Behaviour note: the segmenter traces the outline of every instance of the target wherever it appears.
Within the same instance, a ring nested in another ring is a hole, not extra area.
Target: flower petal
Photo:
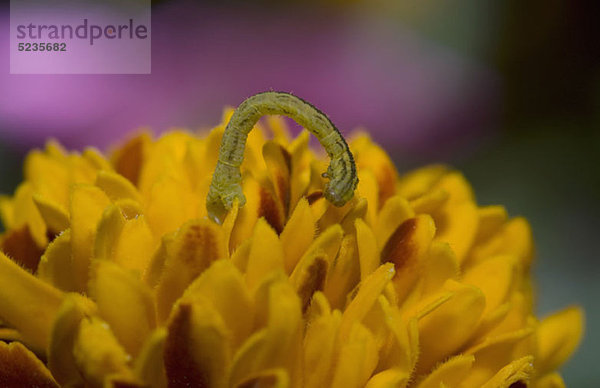
[[[56,203],[49,200],[41,195],[33,194],[32,198],[42,218],[48,229],[54,233],[58,233],[68,228],[69,226],[69,216],[66,210]]]
[[[377,240],[373,231],[362,219],[357,219],[355,222],[356,235],[358,250],[360,270],[360,276],[362,281],[375,270],[380,264],[380,253],[377,244]]]
[[[406,373],[400,370],[396,369],[390,369],[383,371],[376,374],[370,378],[364,388],[403,388],[407,385],[409,377]]]
[[[230,260],[217,260],[192,283],[185,292],[183,298],[189,298],[193,299],[199,297],[209,301],[222,318],[226,327],[230,331],[232,344],[236,347],[251,334],[254,321],[253,301],[244,281],[243,276]]]
[[[533,373],[533,356],[527,356],[511,362],[503,368],[491,379],[482,386],[482,388],[499,388],[508,387],[519,382],[525,383],[529,381],[530,377]]]
[[[231,356],[228,344],[229,339],[224,324],[219,315],[209,303],[196,300],[192,302],[183,301],[178,304],[168,324],[168,333],[164,347],[165,369],[169,386],[210,387],[224,387]]]
[[[0,293],[0,310],[2,314],[2,318],[21,333],[26,343],[31,345],[37,351],[43,352],[46,348],[50,336],[51,324],[62,300],[63,293],[32,275],[12,261],[0,252]]]
[[[333,377],[333,372],[331,367],[334,363],[334,359],[337,349],[335,348],[338,329],[341,321],[341,315],[338,309],[332,313],[330,312],[322,314],[313,318],[307,327],[303,345],[304,355],[304,370],[308,372],[304,375],[306,387],[322,387],[329,386]]]
[[[583,335],[584,318],[583,311],[578,307],[570,307],[544,318],[541,322],[537,332],[538,338],[538,347],[536,363],[536,369],[539,374],[543,374],[555,370],[559,367],[570,357],[577,347],[581,340]]]
[[[298,262],[313,241],[316,230],[316,223],[314,219],[307,200],[302,197],[298,202],[280,236],[284,252],[284,261],[286,273],[291,273]]]
[[[378,215],[377,222],[374,228],[374,230],[379,246],[383,247],[387,242],[391,236],[403,222],[410,218],[414,217],[415,214],[405,198],[400,196],[394,196],[386,201]]]
[[[428,251],[435,232],[435,226],[430,216],[426,215],[420,215],[403,222],[391,236],[381,251],[381,263],[390,262],[394,264],[396,275],[394,279],[394,284],[398,294],[399,300],[403,300],[415,283],[422,269],[423,263],[423,258]]]
[[[16,387],[58,388],[59,386],[43,363],[29,350],[25,346],[18,342],[13,342],[9,344],[0,341],[0,386],[9,388]]]
[[[91,274],[91,279],[89,283],[89,293],[97,304],[99,315],[109,323],[115,336],[131,356],[137,356],[144,342],[156,325],[154,302],[151,290],[139,279],[122,267],[105,260],[97,260],[92,263]]]
[[[560,374],[555,372],[554,373],[550,373],[535,381],[534,388],[565,388],[565,383]]]
[[[227,257],[224,247],[222,231],[218,225],[206,219],[189,222],[182,226],[175,236],[172,249],[168,251],[161,279],[156,289],[157,314],[159,322],[163,322],[168,316],[175,301],[179,298],[190,283],[216,260]]]
[[[76,386],[84,383],[83,378],[76,364],[73,352],[73,348],[75,340],[80,323],[84,318],[88,317],[96,312],[94,304],[90,300],[75,293],[71,293],[66,295],[60,307],[52,324],[52,329],[49,343],[47,351],[48,362],[48,366],[53,375],[60,384],[66,386]]]
[[[116,201],[122,199],[128,199],[141,202],[141,198],[136,188],[133,183],[122,175],[111,171],[99,171],[96,178],[95,185],[104,191],[109,198],[113,201]]]
[[[421,350],[421,355],[418,365],[419,374],[428,372],[436,363],[453,354],[469,339],[476,328],[485,307],[485,297],[481,291],[474,287],[448,280],[444,288],[452,293],[451,297],[432,311],[419,319],[419,334]]]
[[[76,290],[74,275],[74,271],[71,258],[71,237],[70,228],[63,232],[51,242],[42,257],[38,267],[37,276],[41,279],[49,283],[59,289],[67,292]]]
[[[331,388],[356,388],[363,387],[371,375],[377,364],[378,358],[378,350],[375,343],[375,340],[371,332],[358,322],[353,322],[346,339],[341,342],[338,359],[335,370]]]
[[[250,250],[245,278],[249,288],[252,290],[256,288],[260,282],[274,271],[283,271],[284,267],[284,257],[283,248],[277,234],[265,220],[261,217],[256,224],[252,239],[252,244]]]
[[[354,322],[360,322],[366,315],[379,298],[388,282],[394,277],[395,272],[393,264],[389,263],[380,266],[377,270],[367,277],[359,286],[358,292],[344,311],[340,331],[340,338],[342,342],[346,340],[350,334]]]
[[[120,345],[105,322],[95,317],[81,319],[75,339],[73,350],[73,354],[78,368],[87,382],[93,386],[102,386],[104,379],[109,376],[116,374],[122,376],[127,376],[133,378],[133,374],[128,365],[130,357]]]
[[[293,288],[285,280],[277,280],[270,285],[268,291],[268,319],[266,328],[258,331],[248,339],[235,355],[230,372],[230,386],[234,386],[265,370],[276,368],[283,368],[287,370],[291,381],[295,381],[299,372],[299,364],[301,360],[301,330],[303,330],[300,302]]]
[[[442,386],[452,387],[457,386],[463,381],[465,376],[469,373],[475,359],[472,355],[459,355],[451,358],[435,368],[428,376],[417,385],[417,388],[438,388]]]
[[[102,217],[104,210],[110,203],[109,199],[103,191],[93,185],[74,185],[71,191],[70,207],[71,223],[71,235],[72,255],[74,274],[77,290],[82,291],[86,290],[90,260],[92,255],[97,226]]]
[[[168,331],[164,326],[155,330],[146,341],[135,361],[135,373],[138,378],[154,388],[167,388],[167,382],[164,359],[164,347]]]

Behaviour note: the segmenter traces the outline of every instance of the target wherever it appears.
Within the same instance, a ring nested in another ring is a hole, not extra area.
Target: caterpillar
[[[323,177],[330,179],[325,187],[324,195],[327,200],[336,206],[341,206],[351,199],[358,182],[354,158],[345,140],[332,122],[325,114],[308,102],[289,93],[270,91],[254,95],[246,99],[237,107],[225,129],[219,152],[218,161],[212,179],[206,201],[206,207],[210,218],[219,223],[237,198],[239,206],[243,206],[246,200],[242,191],[240,167],[243,161],[244,149],[248,134],[261,117],[267,115],[286,115],[315,135],[330,157],[330,163]]]

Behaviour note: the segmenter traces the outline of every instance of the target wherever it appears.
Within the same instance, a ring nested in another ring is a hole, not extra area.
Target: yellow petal
[[[410,200],[414,199],[426,193],[431,187],[436,182],[446,173],[447,167],[440,165],[430,165],[413,171],[399,178],[397,185],[397,194]]]
[[[434,219],[439,227],[436,237],[436,241],[446,242],[450,245],[460,263],[464,261],[467,253],[474,242],[477,230],[478,221],[477,206],[472,202],[452,202],[452,196],[442,210],[434,215]]]
[[[582,309],[574,306],[555,313],[543,319],[541,322],[537,332],[538,338],[538,356],[536,360],[536,370],[540,375],[555,370],[563,364],[572,354],[578,346],[583,335],[584,329],[584,317]]]
[[[71,238],[73,266],[77,290],[84,291],[86,287],[88,277],[89,265],[92,254],[97,225],[101,218],[105,208],[110,204],[108,197],[97,187],[86,185],[77,185],[72,188],[70,204],[71,224]]]
[[[381,354],[380,367],[399,370],[407,376],[411,376],[416,365],[419,354],[419,337],[417,319],[404,319],[398,309],[388,303],[382,303],[381,306],[386,317],[385,324],[391,335]],[[386,298],[379,298],[383,301]]]
[[[533,388],[565,388],[565,383],[560,374],[555,372],[554,373],[550,373],[535,381]]]
[[[415,283],[422,270],[423,264],[423,258],[428,251],[435,232],[435,226],[430,216],[426,215],[419,215],[402,223],[391,236],[383,248],[381,254],[381,263],[390,262],[394,264],[396,275],[394,279],[394,284],[398,294],[399,300],[403,300]]]
[[[117,341],[113,335],[108,325],[98,318],[92,317],[81,320],[76,336],[73,351],[76,363],[85,380],[92,386],[102,386],[104,379],[109,376],[115,374],[134,377],[128,366],[131,357],[125,351]]]
[[[291,382],[297,380],[299,372],[299,363],[301,359],[301,342],[302,319],[299,299],[291,286],[285,281],[274,281],[268,289],[268,319],[266,328],[257,332],[248,339],[238,351],[234,358],[231,369],[230,386],[234,386],[264,370],[276,368],[283,368],[288,370]]]
[[[371,228],[361,219],[357,219],[355,222],[356,235],[358,250],[360,270],[361,282],[376,269],[380,264],[380,256],[375,235]]]
[[[168,252],[161,279],[156,289],[157,315],[160,322],[164,321],[168,316],[174,302],[179,298],[190,283],[216,260],[227,257],[222,239],[222,232],[219,226],[207,219],[192,221],[182,226],[175,237],[172,249]]]
[[[444,205],[448,200],[450,196],[448,192],[443,189],[434,189],[417,198],[410,201],[410,206],[416,214],[430,214],[434,213]]]
[[[336,338],[341,319],[341,315],[338,309],[333,314],[326,313],[314,318],[307,327],[303,345],[304,355],[305,386],[310,387],[324,387],[329,385],[333,376],[333,372],[331,367],[334,363]]]
[[[95,313],[96,309],[94,305],[90,300],[75,293],[71,293],[66,295],[63,302],[60,307],[52,324],[52,330],[47,352],[48,362],[48,366],[53,375],[60,384],[66,386],[75,386],[83,384],[83,378],[76,364],[73,348],[80,323],[83,319]]]
[[[421,350],[421,355],[418,365],[419,373],[428,372],[436,363],[453,354],[469,339],[476,328],[485,307],[485,297],[480,290],[472,286],[465,285],[449,280],[444,288],[452,293],[451,298],[419,320],[419,334]],[[440,330],[441,326],[445,330]]]
[[[58,388],[59,386],[43,363],[29,350],[25,346],[18,342],[13,342],[9,344],[0,341],[0,384],[4,387],[27,387],[50,388]]]
[[[168,333],[164,347],[165,369],[169,386],[212,387],[226,387],[227,371],[231,357],[226,328],[218,313],[207,303],[202,303],[197,300],[192,303],[182,301],[176,308],[168,324]]]
[[[154,388],[167,388],[167,381],[164,360],[164,346],[168,332],[166,328],[162,327],[155,330],[147,340],[135,361],[135,373],[138,378]]]
[[[59,204],[55,203],[40,195],[34,194],[32,197],[37,208],[48,229],[55,233],[61,232],[69,227],[69,216],[66,209],[62,208]]]
[[[0,237],[0,251],[4,252],[9,257],[23,268],[31,272],[35,272],[39,264],[43,251],[34,240],[30,230],[29,226],[25,224],[19,228],[10,230],[7,233]]]
[[[253,302],[242,275],[230,260],[217,260],[192,283],[184,293],[184,298],[195,298],[200,297],[210,302],[214,308],[221,316],[225,325],[231,333],[231,340],[234,347],[238,346],[252,331],[254,321]]]
[[[109,323],[115,336],[129,354],[135,357],[139,352],[143,344],[155,326],[155,312],[153,296],[150,289],[140,280],[120,266],[105,260],[97,260],[93,263],[91,271],[92,275],[89,286],[89,293],[96,302],[100,316]]]
[[[283,248],[277,235],[264,218],[260,218],[255,227],[247,265],[246,277],[246,281],[250,289],[255,289],[264,278],[275,271],[283,271],[284,265],[284,257]]]
[[[450,387],[458,386],[469,372],[475,359],[472,355],[458,355],[438,366],[423,380],[417,385],[417,388],[438,388],[443,385]]]
[[[366,198],[368,205],[366,220],[370,225],[374,225],[377,218],[377,212],[379,208],[379,187],[374,173],[370,170],[358,170],[358,176],[359,180],[356,191],[355,196]]]
[[[370,378],[365,387],[366,388],[404,388],[408,381],[409,376],[407,376],[405,372],[397,369],[390,369],[383,371],[376,374]]]
[[[529,379],[533,372],[533,356],[527,356],[514,361],[503,368],[491,379],[482,386],[482,388],[501,388],[508,387],[518,382],[522,382],[524,384],[529,381]]]
[[[338,361],[335,370],[331,388],[356,388],[363,387],[371,375],[377,364],[378,358],[378,350],[375,344],[375,340],[371,332],[358,322],[353,322],[346,339],[342,341]]]
[[[376,225],[374,231],[380,246],[383,247],[391,236],[403,222],[410,218],[414,217],[414,212],[404,197],[394,196],[385,203],[379,213]]]
[[[304,256],[293,272],[290,276],[290,282],[295,288],[301,300],[302,308],[302,312],[306,311],[310,304],[314,293],[319,291],[323,291],[324,289],[328,268],[328,259],[323,251],[317,251],[312,254]]]
[[[198,214],[198,206],[204,206],[202,201],[194,196],[186,183],[173,177],[165,176],[160,179],[155,181],[149,194],[146,207],[146,215],[150,226],[153,232],[157,237],[175,231],[186,221],[196,218]]]
[[[482,241],[486,240],[499,231],[508,218],[506,210],[503,206],[489,206],[478,208],[479,219],[478,228],[476,239],[478,241]]]
[[[112,201],[116,201],[120,199],[129,199],[140,202],[141,198],[136,188],[130,180],[119,174],[111,171],[99,171],[97,175],[95,184],[106,193],[106,194]]]
[[[332,308],[342,308],[346,303],[347,296],[359,281],[360,277],[360,272],[358,255],[356,251],[356,238],[352,235],[346,235],[343,239],[338,255],[330,263],[327,272],[327,278],[325,283],[324,292],[331,304]]]
[[[346,340],[350,334],[353,323],[361,321],[376,302],[378,298],[382,293],[385,287],[395,274],[394,266],[390,263],[379,266],[377,270],[367,277],[359,286],[358,292],[343,313],[343,317],[340,329],[340,337],[341,341]]]
[[[310,169],[308,168],[310,164],[310,155],[308,151],[308,145],[310,137],[310,133],[306,130],[303,130],[292,142],[287,149],[291,155],[291,176],[290,199],[290,207],[291,209],[295,208],[298,201],[307,191],[310,181]]]
[[[457,279],[459,271],[459,265],[454,253],[447,243],[433,242],[431,245],[424,264],[423,274],[421,278],[423,282],[423,295],[431,294],[439,290],[445,283],[449,279]]]
[[[29,182],[25,182],[18,187],[15,193],[12,209],[12,228],[18,228],[27,227],[32,238],[38,248],[42,248],[46,246],[48,242],[47,231],[46,225],[38,209],[33,200],[33,195],[35,192],[32,186]]]
[[[115,171],[122,175],[134,184],[138,183],[141,170],[147,156],[149,146],[150,148],[151,137],[149,133],[145,132],[132,138],[114,152],[111,158],[112,165],[115,167]]]
[[[62,300],[63,296],[62,292],[35,277],[17,265],[0,252],[0,284],[4,285],[0,289],[0,310],[2,314],[2,318],[21,333],[26,343],[31,345],[37,351],[44,352],[50,337],[51,324]]]
[[[484,315],[498,307],[506,301],[514,285],[515,275],[514,260],[509,256],[500,256],[485,260],[479,264],[466,270],[463,276],[462,282],[478,287],[485,294],[486,300],[486,306]]]
[[[307,200],[303,197],[296,206],[283,230],[280,237],[284,252],[284,260],[286,273],[291,273],[298,262],[313,241],[316,229],[316,224],[311,211]]]
[[[499,371],[506,365],[522,357],[532,354],[533,351],[532,340],[533,327],[525,327],[515,331],[487,337],[478,344],[465,350],[465,354],[472,354],[475,358],[475,362],[469,375],[465,377],[464,382],[466,386],[479,386],[492,379],[495,373]]]
[[[37,276],[41,279],[51,284],[58,289],[65,291],[76,291],[74,272],[71,256],[71,234],[69,229],[63,232],[50,243],[40,261],[38,268]]]
[[[251,388],[255,387],[268,388],[286,388],[291,386],[290,379],[288,374],[286,370],[282,368],[275,368],[277,369],[266,370],[261,372],[255,376],[251,376],[240,383],[236,388]]]
[[[288,212],[290,199],[290,178],[291,156],[285,148],[274,141],[268,141],[263,144],[262,151],[263,156],[269,175],[270,179],[274,187],[276,196],[281,204],[283,204],[285,215]]]
[[[303,256],[313,255],[317,251],[323,251],[330,262],[330,263],[334,260],[338,253],[342,242],[343,235],[343,231],[340,225],[336,224],[321,232],[315,240],[311,244]]]

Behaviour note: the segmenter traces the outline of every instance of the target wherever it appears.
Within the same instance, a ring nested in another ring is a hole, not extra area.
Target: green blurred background
[[[494,74],[496,98],[490,100],[493,120],[481,120],[475,137],[470,130],[423,140],[429,148],[429,153],[402,141],[387,141],[384,133],[375,136],[395,158],[401,172],[427,163],[446,162],[462,170],[473,186],[480,204],[504,204],[511,216],[524,215],[532,225],[537,247],[536,275],[538,295],[538,312],[541,316],[570,304],[582,304],[587,314],[587,328],[584,340],[579,350],[563,369],[564,380],[572,387],[600,387],[600,368],[595,367],[596,350],[600,348],[600,312],[598,308],[600,293],[600,271],[598,241],[600,206],[600,36],[596,12],[592,2],[558,0],[504,1],[480,0],[453,1],[429,0],[414,2],[376,0],[369,2],[331,3],[309,2],[312,9],[324,8],[328,12],[351,12],[374,24],[385,23],[400,26],[420,39],[487,68]],[[14,121],[0,118],[0,193],[12,193],[21,178],[22,161],[27,148],[44,143],[42,137],[17,138],[9,130]],[[256,12],[297,10],[300,4],[264,1],[252,5]],[[212,125],[221,112],[215,112],[209,121],[197,120],[198,125]],[[58,136],[61,141],[70,145],[72,138]],[[168,0],[154,5],[158,13]],[[432,103],[431,114],[443,114]],[[237,7],[240,2],[226,2],[226,7]],[[153,47],[154,58],[161,53]],[[327,111],[327,103],[317,104]],[[443,119],[451,122],[454,118],[450,116]]]

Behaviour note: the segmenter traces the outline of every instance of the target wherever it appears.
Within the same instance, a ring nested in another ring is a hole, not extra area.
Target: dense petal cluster
[[[204,204],[225,126],[218,126],[204,136],[174,130],[155,140],[143,133],[112,152],[109,160],[93,149],[70,154],[51,141],[44,151],[32,151],[25,162],[25,179],[13,196],[0,199],[0,213],[7,232],[1,237],[0,270],[0,386],[193,387],[559,387],[564,385],[556,369],[572,354],[582,336],[582,312],[574,306],[539,321],[534,314],[530,272],[533,250],[529,225],[523,218],[509,219],[501,206],[478,207],[468,183],[461,174],[442,166],[429,166],[399,177],[387,154],[362,133],[349,141],[358,168],[359,186],[353,199],[338,209],[322,196],[327,159],[310,150],[308,131],[292,140],[281,118],[271,117],[250,133],[242,166],[245,207],[234,206],[221,225],[208,220]]]

